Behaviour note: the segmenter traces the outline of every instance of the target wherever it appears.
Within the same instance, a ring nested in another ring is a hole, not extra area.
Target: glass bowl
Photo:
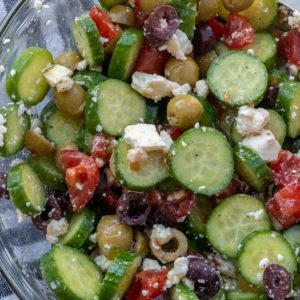
[[[0,106],[9,101],[6,95],[5,88],[5,79],[10,66],[19,53],[29,46],[38,46],[49,49],[54,56],[67,50],[75,49],[70,32],[70,27],[75,18],[90,9],[98,1],[84,0],[49,0],[44,2],[47,6],[38,11],[33,8],[34,4],[34,0],[19,0],[0,27],[0,65],[5,65],[5,71],[0,74]],[[0,268],[16,294],[21,299],[40,300],[55,299],[44,283],[39,268],[39,260],[42,255],[50,249],[50,245],[46,240],[44,234],[36,229],[31,223],[30,218],[21,223],[18,222],[16,210],[10,201],[0,199]],[[5,172],[14,159],[24,157],[25,152],[19,154],[15,157],[6,159],[0,158],[0,171]],[[300,5],[299,0],[285,0],[284,2],[294,8],[300,9]],[[48,95],[41,105],[37,107],[37,112],[49,99],[51,95]],[[10,39],[10,43],[2,43],[6,39]]]

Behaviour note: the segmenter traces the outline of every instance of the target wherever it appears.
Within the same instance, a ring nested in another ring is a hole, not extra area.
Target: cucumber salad
[[[33,46],[23,51],[7,69],[6,89],[10,102],[0,108],[0,157],[16,156],[21,150],[23,159],[15,159],[8,173],[0,173],[0,197],[11,199],[20,217],[27,215],[52,245],[51,250],[41,258],[40,267],[44,280],[57,299],[68,300],[220,300],[299,299],[300,287],[300,204],[300,12],[292,11],[272,0],[101,0],[98,5],[76,19],[69,27],[75,46],[55,58],[48,50]],[[40,104],[44,99],[51,89],[51,102]],[[38,104],[42,109],[33,110]]]

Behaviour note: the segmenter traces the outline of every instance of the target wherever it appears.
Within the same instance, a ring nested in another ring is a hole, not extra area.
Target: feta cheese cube
[[[65,78],[67,77],[71,77],[73,74],[73,72],[69,69],[61,65],[54,65],[54,66],[44,72],[44,76],[47,81],[50,85],[50,86],[55,87]]]
[[[163,76],[157,75],[148,74],[141,72],[135,72],[132,77],[132,82],[131,87],[145,97],[158,101],[165,97],[172,97],[172,91],[180,87],[178,83],[170,81]]]
[[[57,243],[59,239],[58,238],[66,233],[67,233],[69,225],[66,219],[67,218],[63,218],[59,220],[51,220],[47,227],[47,233],[46,237],[48,241],[52,244],[56,244]]]
[[[169,242],[172,239],[173,235],[170,228],[164,227],[164,226],[159,224],[155,224],[151,233],[151,238],[150,236],[152,246],[157,249],[160,249],[160,246],[165,244]]]
[[[141,148],[132,148],[134,149],[129,149],[128,154],[127,152],[127,157],[128,161],[132,164],[137,163],[139,163],[143,161],[146,161],[149,157],[146,151]]]
[[[155,126],[151,124],[146,124],[140,123],[142,124],[131,125],[126,127],[125,132],[124,139],[126,143],[130,145],[134,148],[140,148],[147,152],[159,150],[164,151],[168,151],[168,148],[166,144],[158,133]]]
[[[184,84],[177,88],[173,90],[172,91],[173,95],[175,96],[184,95],[188,94],[191,90],[191,86],[187,83],[185,84]]]
[[[175,260],[173,269],[170,270],[167,275],[166,287],[169,288],[174,285],[177,284],[187,275],[189,263],[187,258],[185,257],[180,257]]]
[[[207,80],[202,79],[204,80],[200,80],[196,82],[196,85],[194,89],[194,92],[200,97],[206,98],[207,97],[209,93],[209,89],[207,84],[206,81]]]
[[[250,135],[245,138],[241,143],[243,145],[251,149],[257,153],[261,158],[267,162],[271,162],[277,159],[280,151],[281,150],[281,146],[274,136],[272,132],[269,130],[262,130],[262,132],[258,135]]]
[[[166,144],[167,149],[169,150],[172,144],[173,144],[173,140],[172,138],[166,131],[162,130],[160,133],[160,136],[165,144]]]
[[[143,271],[152,270],[160,270],[161,268],[161,266],[157,260],[151,259],[149,259],[147,258],[143,260],[142,269]]]
[[[82,71],[86,70],[88,65],[87,59],[86,61],[85,59],[81,61],[77,64],[77,70]]]
[[[296,28],[300,29],[300,12],[296,10],[293,12],[293,16],[289,16],[288,18],[288,22],[289,26],[293,27],[291,28]]]
[[[65,92],[70,90],[70,88],[71,90],[74,84],[74,81],[70,78],[68,77],[66,77],[62,79],[61,82],[58,83],[56,87],[59,94],[60,93]]]
[[[238,133],[244,136],[251,134],[257,134],[261,132],[265,126],[269,123],[270,119],[270,116],[268,111],[262,108],[255,108],[247,106],[241,106],[238,112],[237,120],[236,118],[237,124],[236,128],[238,132]]]

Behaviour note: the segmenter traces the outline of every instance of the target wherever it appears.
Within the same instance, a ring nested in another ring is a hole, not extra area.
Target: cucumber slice
[[[213,62],[208,70],[207,81],[210,90],[221,103],[227,107],[236,108],[243,105],[256,104],[260,102],[268,86],[268,74],[265,65],[257,58],[247,53],[240,51],[231,51],[222,55]]]
[[[53,59],[51,53],[47,50],[36,47],[31,47],[22,52],[12,65],[11,70],[7,77],[6,86],[6,90],[8,95],[13,102],[23,101],[26,105],[31,106],[35,105],[43,100],[48,91],[50,87],[43,75],[43,70],[53,64]]]
[[[282,83],[290,81],[288,75],[284,72],[280,70],[276,69],[273,69],[269,71],[269,85],[274,86],[278,86]]]
[[[86,59],[90,67],[94,67],[101,64],[104,60],[104,49],[101,41],[99,32],[94,22],[90,16],[87,14],[76,18],[73,24],[72,29],[72,34],[78,51],[82,57]]]
[[[168,159],[169,168],[172,176],[182,185],[195,193],[209,196],[222,191],[227,187],[233,177],[234,165],[231,147],[223,134],[214,129],[205,127],[194,129],[192,129],[186,132],[173,143],[169,152]]]
[[[139,191],[143,191],[153,187],[164,180],[169,177],[169,176],[164,160],[164,156],[158,151],[148,152],[149,159],[141,163],[138,170],[133,170],[130,165],[127,159],[127,154],[130,147],[122,138],[118,144],[116,150],[116,166],[117,176],[121,182],[123,184],[132,190]]]
[[[133,70],[140,51],[143,45],[144,38],[143,36],[143,32],[135,28],[131,28],[124,31],[121,36],[114,50],[110,63],[108,72],[108,76],[114,78],[126,81],[129,79]]]
[[[223,132],[230,141],[231,143],[231,133],[233,124],[235,121],[235,120],[237,113],[236,111],[226,110],[225,111],[221,113],[221,115],[217,120],[217,129],[218,127],[220,131]]]
[[[96,217],[96,213],[87,208],[83,208],[83,209],[77,212],[73,213],[71,218],[69,224],[68,232],[61,238],[60,243],[74,248],[81,248],[85,242],[89,237],[93,229],[95,224]]]
[[[114,6],[114,5],[126,3],[128,1],[126,0],[100,0],[99,2],[106,8],[108,9]]]
[[[79,150],[84,152],[88,154],[89,155],[91,155],[92,149],[92,143],[94,136],[93,134],[89,132],[89,130],[85,127],[83,127],[78,134],[76,139],[76,143],[78,146]]]
[[[281,85],[277,101],[277,105],[276,109],[284,119],[287,125],[287,132],[288,136],[292,138],[296,138],[300,133],[300,83],[296,82],[286,82]]]
[[[300,224],[297,224],[284,231],[283,234],[284,238],[288,241],[294,251],[296,256],[299,257],[300,251]]]
[[[184,300],[197,300],[199,299],[195,293],[189,288],[186,285],[182,284],[176,284],[172,289],[171,296],[171,300],[179,300],[177,299]]]
[[[122,252],[117,255],[112,264],[108,270],[104,278],[100,292],[99,296],[99,300],[109,300],[122,299],[129,287],[131,282],[135,275],[137,270],[141,263],[141,258],[136,254],[128,252]]]
[[[38,176],[28,163],[21,163],[11,168],[8,174],[7,181],[7,185],[10,196],[15,206],[23,213],[29,215],[35,215],[41,213],[46,203],[45,192],[43,185]]]
[[[255,56],[259,58],[265,65],[268,69],[273,68],[276,62],[277,48],[276,40],[275,39],[270,33],[266,32],[257,32],[256,35],[254,42],[247,46],[248,47],[243,48],[244,51],[248,51],[250,49],[254,50],[253,51]]]
[[[75,249],[65,246],[54,246],[51,251],[42,257],[40,264],[43,277],[48,286],[59,299],[70,300],[91,300],[98,299],[98,296],[101,286],[102,275],[99,269],[94,262],[92,262],[88,256]]]
[[[226,293],[226,300],[266,300],[268,299],[266,295],[264,294],[248,292],[236,291],[229,291],[227,292]]]
[[[76,141],[76,138],[81,129],[83,124],[83,120],[74,119],[68,116],[56,108],[56,106],[50,103],[44,110],[41,114],[41,118],[44,124],[44,132],[47,139],[52,142],[58,145],[63,144],[71,143]]]
[[[203,107],[204,111],[200,122],[201,126],[212,127],[213,127],[216,121],[217,115],[216,109],[214,107],[209,101],[205,99],[194,94],[193,95],[194,97],[199,100]]]
[[[88,90],[93,88],[100,84],[102,82],[107,80],[108,78],[104,75],[96,71],[84,71],[82,72],[78,72],[72,77],[74,81],[85,89]]]
[[[233,150],[235,161],[235,167],[238,174],[253,188],[257,191],[263,191],[269,186],[273,183],[273,179],[272,172],[264,160],[262,160],[260,156],[250,149],[241,145],[237,145]]]
[[[252,234],[246,238],[241,249],[240,250],[238,258],[238,267],[241,274],[248,283],[258,287],[263,287],[263,282],[262,277],[264,269],[260,264],[262,260],[267,261],[267,265],[278,264],[286,268],[287,271],[292,275],[297,269],[297,265],[296,258],[288,242],[284,239],[282,235],[276,232],[268,231],[260,231]]]
[[[96,129],[98,125],[102,126],[104,132],[113,136],[121,136],[128,125],[136,124],[146,119],[147,113],[146,101],[143,97],[133,90],[129,84],[115,79],[109,79],[90,91],[88,94],[86,106],[86,114],[85,118],[87,127],[92,133],[96,133]]]
[[[176,10],[178,14],[180,20],[180,24],[179,27],[182,31],[186,33],[189,39],[193,39],[195,27],[195,22],[197,14],[197,2],[194,0],[168,0],[168,4],[174,7]]]
[[[281,116],[274,110],[270,109],[267,109],[267,112],[268,110],[270,116],[270,120],[268,124],[266,125],[265,129],[267,129],[271,131],[274,135],[277,141],[278,141],[282,146],[286,137],[287,131],[287,127],[285,122]]]
[[[28,164],[32,167],[40,178],[46,185],[52,189],[60,191],[66,191],[67,189],[64,172],[62,172],[56,167],[55,162],[53,156],[33,156],[28,160]]]
[[[206,236],[213,247],[223,254],[230,257],[236,257],[241,243],[246,236],[256,231],[271,229],[271,223],[262,203],[255,198],[247,195],[235,195],[224,200],[214,209],[208,220],[206,228]]]
[[[2,115],[5,120],[4,126],[6,127],[7,131],[4,135],[4,141],[3,139],[4,145],[0,149],[0,156],[8,156],[13,155],[23,149],[24,145],[24,140],[26,132],[30,127],[30,118],[27,113],[23,113],[21,117],[18,114],[18,105],[13,103],[0,107],[0,115]]]

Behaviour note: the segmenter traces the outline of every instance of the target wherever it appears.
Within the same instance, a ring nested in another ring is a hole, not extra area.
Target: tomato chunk
[[[168,269],[165,268],[160,270],[149,270],[136,274],[135,278],[131,286],[128,291],[126,299],[129,300],[150,300],[158,296],[163,293],[165,281],[167,280]]]
[[[119,34],[117,29],[111,21],[108,14],[106,13],[101,9],[95,6],[91,9],[90,14],[90,16],[96,24],[97,27],[101,37],[107,39],[108,41],[104,43],[104,46],[106,46],[111,42],[117,38],[118,38],[118,34]]]
[[[148,16],[142,9],[140,5],[139,0],[135,0],[134,5],[135,3],[134,10],[134,11],[136,19],[138,25],[143,26],[145,21],[146,20]]]
[[[244,47],[250,44],[254,41],[255,37],[255,31],[250,22],[247,18],[244,17],[234,13],[231,13],[226,23],[225,27],[225,31],[222,39],[227,46],[233,49],[239,49]]]
[[[300,157],[299,157],[292,153],[288,151],[281,151],[279,155],[277,160],[271,163],[270,166],[271,167],[274,179],[275,185],[279,187],[283,187],[296,180],[300,177]]]
[[[212,19],[207,21],[208,24],[211,28],[213,32],[216,37],[217,38],[221,38],[225,33],[225,24],[220,21],[216,19]]]
[[[108,163],[111,157],[113,149],[112,144],[112,138],[108,137],[104,134],[102,133],[98,133],[94,138],[92,142],[92,156],[94,157],[97,164],[99,168],[103,167],[106,163]]]
[[[300,30],[296,28],[295,28],[290,31],[282,36],[278,43],[278,49],[279,53],[283,56],[291,63],[296,65],[300,68]]]
[[[66,170],[66,181],[68,186],[70,199],[74,211],[76,211],[83,207],[90,201],[94,194],[98,184],[99,178],[99,171],[97,165],[92,157],[90,157],[78,151],[70,150],[61,150],[60,154],[62,159],[63,164]]]

